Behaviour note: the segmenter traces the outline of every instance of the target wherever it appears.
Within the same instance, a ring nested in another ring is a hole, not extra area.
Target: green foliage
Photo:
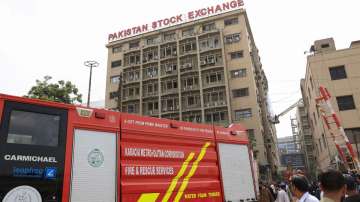
[[[46,100],[59,102],[68,103],[72,104],[77,102],[80,103],[82,102],[82,96],[83,95],[79,94],[78,88],[69,81],[64,82],[66,81],[61,80],[56,83],[49,83],[49,81],[53,78],[50,76],[44,76],[44,81],[36,80],[36,85],[32,87],[28,93],[25,97],[41,99],[42,100]]]

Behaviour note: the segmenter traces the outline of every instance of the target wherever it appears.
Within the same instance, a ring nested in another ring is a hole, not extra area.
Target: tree
[[[49,81],[53,78],[50,76],[44,76],[44,81],[36,80],[36,85],[32,87],[28,93],[25,97],[41,99],[42,100],[47,100],[66,103],[72,103],[70,104],[77,102],[81,103],[82,101],[82,94],[79,94],[78,88],[69,81],[64,82],[66,81],[61,80],[56,83],[49,83]]]

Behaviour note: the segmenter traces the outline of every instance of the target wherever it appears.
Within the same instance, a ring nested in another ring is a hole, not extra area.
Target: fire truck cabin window
[[[7,143],[20,144],[34,145],[47,146],[52,146],[54,147],[58,145],[59,131],[60,120],[60,116],[29,112],[24,111],[12,110],[10,117],[9,130],[8,132]]]

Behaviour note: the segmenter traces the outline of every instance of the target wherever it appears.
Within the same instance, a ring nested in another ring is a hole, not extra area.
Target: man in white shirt
[[[286,190],[286,184],[282,183],[280,185],[280,189],[277,194],[277,197],[276,202],[290,202],[288,195],[285,190]]]
[[[293,195],[297,200],[298,198],[298,202],[319,202],[319,200],[314,196],[310,194],[309,193],[309,185],[308,181],[304,175],[293,175],[291,179],[290,189]]]

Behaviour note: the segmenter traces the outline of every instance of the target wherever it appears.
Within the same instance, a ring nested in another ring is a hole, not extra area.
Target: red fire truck
[[[239,125],[232,125],[228,128],[134,115],[105,110],[18,97],[0,94],[0,201],[5,202],[61,202],[116,202],[169,202],[186,201],[191,202],[256,201],[256,191],[252,157],[245,129]]]

